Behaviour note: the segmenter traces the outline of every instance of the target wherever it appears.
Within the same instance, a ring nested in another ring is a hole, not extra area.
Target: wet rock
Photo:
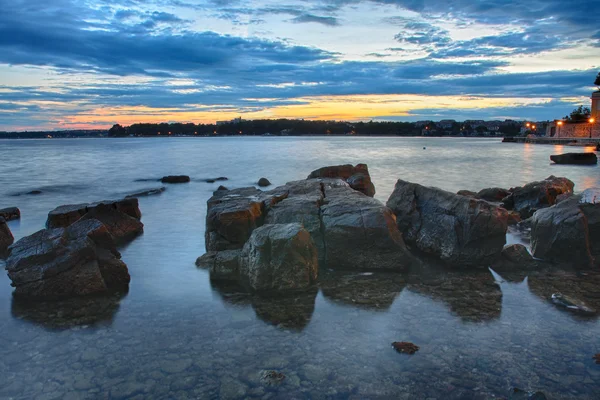
[[[460,190],[456,193],[459,195],[467,197],[475,198],[477,197],[477,193],[472,191],[466,190]]]
[[[572,196],[556,205],[536,212],[532,219],[531,241],[533,256],[550,261],[566,263],[585,267],[598,262],[600,255],[600,189],[588,189],[581,194]]]
[[[402,271],[415,264],[415,260],[406,247],[399,231],[392,211],[377,200],[366,196],[347,187],[325,188],[325,202],[321,209],[323,235],[325,239],[325,258],[327,266],[340,269],[361,270],[391,270]]]
[[[531,217],[536,211],[556,204],[556,200],[559,195],[573,192],[574,183],[566,178],[550,176],[544,180],[530,183],[524,186],[511,189],[511,194],[502,200],[504,207],[508,210],[514,210],[520,213],[523,219]]]
[[[125,198],[131,198],[144,197],[161,194],[161,193],[165,191],[167,189],[164,187],[160,187],[158,188],[146,189],[126,196]]]
[[[263,219],[263,211],[265,206],[261,198],[262,191],[252,187],[225,191],[218,191],[208,200],[207,207],[205,246],[208,251],[217,251],[233,249],[241,249],[249,238],[253,230],[262,225]]]
[[[507,211],[485,201],[468,198],[438,189],[398,180],[394,190],[386,204],[396,216],[398,227],[406,242],[414,245],[421,251],[439,258],[449,264],[460,266],[479,266],[487,264],[500,253],[506,241],[507,221]]]
[[[74,205],[63,205],[49,212],[46,226],[48,229],[68,227],[94,208],[100,206],[108,206],[118,211],[126,214],[135,219],[141,219],[141,212],[139,208],[139,201],[135,198],[130,198],[126,199],[113,201],[104,201],[93,203],[89,203]]]
[[[237,250],[228,250],[217,252],[209,252],[197,259],[196,264],[199,268],[208,269],[210,272],[210,278],[213,280],[224,280],[239,281],[239,258],[241,251],[240,249]]]
[[[229,179],[226,177],[217,177],[219,178],[214,178],[204,179],[203,181],[207,183],[214,183],[220,181],[226,181]]]
[[[14,242],[14,238],[4,218],[0,216],[0,258],[2,258],[7,252],[8,247]]]
[[[487,188],[482,190],[477,193],[476,198],[484,200],[491,202],[501,202],[505,197],[510,195],[511,193],[509,190],[495,187],[496,188]]]
[[[393,341],[392,346],[397,352],[411,355],[415,353],[419,350],[419,346],[409,342],[394,342]]]
[[[6,221],[17,220],[15,219],[20,219],[21,215],[20,210],[16,207],[10,207],[8,208],[0,209],[0,217],[4,218]]]
[[[556,200],[556,204],[557,204],[573,196],[573,193],[571,192],[567,193],[565,193],[558,196],[557,196]]]
[[[48,229],[39,231],[20,240],[11,246],[11,253],[6,262],[6,269],[15,289],[15,296],[34,298],[55,298],[88,295],[114,289],[123,289],[127,287],[130,279],[127,267],[120,259],[120,255],[116,249],[113,239],[107,228],[98,220],[89,219],[77,222],[67,228]]]
[[[580,300],[574,298],[560,293],[554,293],[551,297],[552,302],[558,306],[563,307],[569,311],[582,314],[593,315],[597,314],[597,310],[594,309],[588,306]]]
[[[258,186],[262,187],[266,187],[271,185],[271,183],[268,179],[263,177],[264,178],[260,178],[258,182]]]
[[[133,239],[142,233],[144,225],[137,219],[123,212],[119,211],[110,204],[98,204],[97,206],[90,208],[86,214],[80,218],[80,221],[93,219],[102,222],[106,227],[114,238],[115,242],[119,244],[127,242]]]
[[[522,221],[521,217],[519,213],[514,211],[508,211],[508,218],[507,223],[509,226],[513,226],[518,224],[518,223]]]
[[[279,291],[293,289],[303,289],[309,287],[316,280],[318,273],[318,260],[316,247],[309,233],[298,223],[284,224],[265,225],[253,231],[251,236],[245,245],[240,256],[240,277],[243,284],[256,291]]]
[[[220,185],[217,189],[217,191],[225,191],[229,190],[228,188],[222,185]]]
[[[190,182],[190,177],[185,175],[180,175],[178,176],[166,176],[162,178],[161,177],[161,182],[164,183],[175,184],[186,183]]]
[[[345,165],[341,165],[324,167],[314,171],[309,175],[307,179],[322,178],[338,178],[347,182],[353,189],[361,192],[370,197],[373,197],[375,193],[375,188],[373,184],[366,164],[358,164],[354,166],[347,164]]]
[[[260,374],[260,380],[263,385],[268,386],[275,386],[281,384],[286,377],[283,373],[271,370],[263,370]]]
[[[514,244],[505,247],[502,251],[501,256],[492,264],[491,268],[498,273],[505,279],[512,282],[521,282],[526,276],[528,271],[539,268],[539,264],[531,255],[525,246],[521,244]]]
[[[592,152],[586,153],[567,153],[559,155],[551,155],[550,158],[554,163],[559,164],[564,164],[587,165],[594,165],[598,163],[598,160],[596,154]]]

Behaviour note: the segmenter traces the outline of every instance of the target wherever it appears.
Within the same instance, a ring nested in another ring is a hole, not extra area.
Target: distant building
[[[237,124],[243,122],[243,119],[240,117],[225,121],[216,121],[216,124],[217,126],[227,124]]]
[[[586,121],[575,122],[560,120],[555,120],[552,122],[548,123],[546,130],[546,136],[558,138],[600,138],[600,91],[595,91],[591,97],[591,113],[589,119]]]
[[[440,120],[436,125],[438,128],[443,129],[451,129],[456,122],[455,120]]]
[[[433,121],[429,120],[425,120],[423,121],[419,121],[415,122],[415,126],[418,127],[422,127],[433,123]]]

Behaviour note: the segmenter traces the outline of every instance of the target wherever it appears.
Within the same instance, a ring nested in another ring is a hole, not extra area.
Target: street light
[[[560,137],[560,129],[563,124],[563,121],[558,121],[557,124],[558,128],[557,137]]]
[[[590,118],[589,120],[590,126],[590,130],[589,137],[591,140],[592,136],[592,128],[595,121],[595,119],[594,118]]]

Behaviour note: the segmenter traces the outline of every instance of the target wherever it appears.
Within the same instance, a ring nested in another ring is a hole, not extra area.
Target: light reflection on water
[[[435,270],[409,274],[346,274],[323,271],[318,290],[282,299],[267,299],[246,295],[237,288],[210,283],[206,272],[195,268],[193,260],[204,252],[203,238],[206,201],[218,184],[194,183],[169,186],[162,195],[139,199],[146,233],[121,251],[133,277],[128,295],[36,305],[12,302],[8,277],[0,275],[0,374],[0,398],[113,398],[209,398],[262,397],[270,393],[277,398],[475,398],[507,397],[510,386],[543,391],[551,398],[600,398],[600,368],[591,358],[600,351],[597,316],[577,316],[558,308],[548,300],[558,290],[600,309],[600,277],[594,271],[585,276],[568,271],[547,271],[494,278],[488,270],[470,274]],[[228,175],[227,187],[248,186],[264,175],[277,185],[306,177],[310,171],[326,164],[368,162],[380,200],[387,200],[397,177],[450,190],[517,186],[552,174],[573,179],[577,190],[600,185],[597,167],[555,166],[548,162],[556,147],[500,144],[498,140],[467,139],[337,138],[220,138],[178,139],[156,139],[20,141],[0,142],[0,186],[0,207],[19,205],[24,219],[8,223],[18,238],[42,228],[47,212],[57,205],[116,197],[160,184],[134,180],[186,173],[197,179]],[[288,376],[280,387],[264,387],[257,378],[262,369],[277,369]],[[416,343],[422,349],[414,356],[397,355],[389,344],[404,340]],[[42,188],[42,195],[10,195]]]

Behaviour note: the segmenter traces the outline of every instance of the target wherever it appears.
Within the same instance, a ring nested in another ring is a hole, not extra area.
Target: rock
[[[595,354],[592,358],[594,359],[594,360],[596,364],[600,364],[600,353]]]
[[[216,252],[210,252],[198,258],[195,264],[200,268],[208,269],[210,272],[210,276],[211,280],[226,280],[237,281],[239,278],[239,257],[241,250],[228,250]]]
[[[490,188],[484,189],[477,193],[476,198],[484,200],[491,202],[501,202],[503,199],[511,194],[510,190],[494,187],[496,188]]]
[[[316,280],[318,273],[318,267],[317,250],[309,233],[298,223],[284,224],[265,225],[253,231],[251,237],[245,245],[240,256],[240,274],[242,283],[255,291],[279,291],[293,289],[303,289],[309,287]]]
[[[414,264],[415,260],[406,247],[401,234],[397,227],[395,218],[391,210],[380,202],[348,187],[325,188],[325,202],[321,208],[322,228],[322,234],[324,238],[325,258],[326,265],[331,268],[358,270],[391,270],[402,271]]]
[[[276,371],[270,370],[269,371],[263,370],[260,374],[260,380],[263,385],[268,386],[274,386],[278,385],[283,382],[283,381],[286,377],[284,374]]]
[[[175,184],[186,183],[190,182],[190,177],[185,175],[181,175],[177,176],[166,176],[161,179],[161,182],[164,183]]]
[[[552,302],[556,305],[564,308],[571,312],[587,315],[593,315],[597,314],[597,310],[590,307],[581,301],[566,295],[559,293],[554,293],[551,297]]]
[[[531,241],[533,255],[537,258],[555,262],[562,262],[582,266],[590,266],[599,260],[600,254],[600,189],[588,189],[581,194],[573,196],[552,207],[537,211],[532,218]]]
[[[217,189],[217,191],[225,191],[229,190],[228,188],[222,185],[220,185]]]
[[[266,187],[271,185],[271,183],[268,179],[263,177],[264,178],[260,178],[258,182],[258,186],[262,187]]]
[[[403,233],[405,241],[409,244],[414,244],[420,251],[435,256],[452,265],[463,266],[481,266],[487,264],[500,253],[506,241],[507,221],[507,211],[485,201],[468,198],[438,189],[398,180],[394,190],[386,204],[396,216],[399,230]]]
[[[0,217],[4,218],[6,221],[17,220],[15,219],[20,219],[21,214],[19,209],[16,207],[12,207],[8,208],[0,209]]]
[[[216,178],[212,178],[203,180],[204,182],[209,183],[214,183],[218,181],[226,181],[229,179],[226,177],[220,177]]]
[[[556,204],[557,204],[573,196],[573,193],[571,192],[567,193],[565,193],[558,196],[557,196],[556,200]]]
[[[4,218],[0,215],[0,258],[3,258],[3,255],[5,255],[9,246],[14,243],[14,238]]]
[[[522,221],[521,217],[519,213],[514,211],[508,211],[508,220],[507,222],[509,226],[517,225],[518,224]]]
[[[51,211],[48,215],[46,227],[50,229],[67,227],[81,219],[96,219],[101,221],[108,229],[118,243],[122,243],[131,239],[143,232],[143,224],[139,221],[141,214],[137,198],[128,198],[118,201],[106,201],[95,203],[86,204],[61,206]]]
[[[309,175],[307,179],[322,178],[338,178],[347,182],[353,189],[361,192],[372,198],[375,193],[375,188],[373,184],[366,164],[358,164],[354,166],[347,164],[345,165],[341,165],[324,167],[314,171]]]
[[[264,205],[260,197],[261,191],[253,187],[225,191],[218,191],[208,200],[205,237],[205,246],[207,251],[216,251],[234,249],[241,249],[249,238],[253,230],[262,225]]]
[[[588,165],[594,165],[598,163],[598,160],[596,154],[592,152],[586,153],[567,153],[559,155],[551,155],[550,158],[554,163],[559,164],[565,164]]]
[[[476,198],[477,198],[477,193],[472,191],[466,190],[460,190],[456,193],[459,195],[467,197]]]
[[[27,192],[24,194],[31,195],[38,195],[42,194],[42,191],[38,190],[32,190],[34,191]]]
[[[392,346],[397,352],[411,355],[415,353],[419,350],[419,346],[409,342],[394,342],[393,341]]]
[[[492,269],[501,274],[504,272],[524,271],[538,267],[538,263],[536,261],[531,255],[525,246],[521,244],[514,244],[505,247],[502,251],[501,256],[492,266]]]
[[[160,194],[166,190],[166,188],[165,187],[161,187],[159,188],[155,188],[142,190],[133,194],[128,195],[124,198],[130,198],[143,197]]]
[[[502,200],[504,207],[508,210],[514,210],[520,213],[523,219],[531,217],[537,210],[549,207],[556,204],[556,200],[559,195],[573,192],[574,183],[565,178],[550,176],[544,180],[530,183],[522,187],[518,187],[511,190],[511,194]]]
[[[123,289],[127,287],[130,279],[127,267],[120,259],[120,255],[116,249],[113,239],[106,227],[98,220],[90,219],[78,221],[67,228],[48,229],[42,230],[20,240],[11,246],[11,252],[6,262],[6,269],[15,289],[15,296],[38,298],[56,298],[94,294],[114,289]]]

